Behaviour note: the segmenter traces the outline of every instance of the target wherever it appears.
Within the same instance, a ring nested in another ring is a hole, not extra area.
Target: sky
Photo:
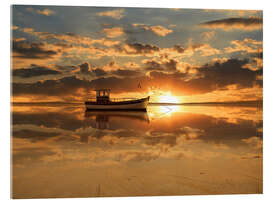
[[[181,102],[237,101],[262,99],[263,61],[263,15],[262,11],[250,10],[228,10],[149,8],[86,7],[64,6],[33,6],[13,5],[12,10],[12,35],[11,50],[12,98],[13,102],[63,101],[68,102],[81,101],[94,96],[94,89],[105,88],[111,88],[113,97],[144,97],[150,95],[152,102],[168,101]]]

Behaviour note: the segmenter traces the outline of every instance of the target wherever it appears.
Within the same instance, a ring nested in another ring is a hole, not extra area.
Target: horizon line
[[[205,104],[238,104],[257,103],[263,103],[263,100],[240,100],[236,101],[218,101],[200,102],[192,102],[176,103],[158,102],[149,102],[149,105],[188,105]],[[65,103],[66,104],[82,104],[85,102],[83,101],[35,101],[33,102],[9,102],[12,104],[51,104],[56,103],[61,104]]]

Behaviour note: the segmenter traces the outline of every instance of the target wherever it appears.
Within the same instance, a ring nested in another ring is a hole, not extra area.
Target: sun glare
[[[174,96],[172,96],[170,92],[169,92],[165,93],[165,94],[158,97],[158,101],[161,103],[179,103],[179,98]]]

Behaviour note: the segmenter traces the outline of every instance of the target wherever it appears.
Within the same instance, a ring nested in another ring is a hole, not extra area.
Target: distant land
[[[195,105],[201,105],[199,106],[206,105],[212,105],[229,106],[253,106],[262,107],[263,105],[263,100],[253,100],[251,101],[237,101],[219,102],[198,102],[180,103],[148,103],[151,105]]]
[[[148,104],[151,105],[160,105],[164,106],[169,105],[194,105],[192,106],[198,105],[202,106],[203,105],[209,105],[230,106],[245,106],[262,107],[263,105],[263,100],[253,100],[251,101],[237,101],[219,102],[198,102],[180,103],[159,103],[153,102]],[[82,105],[85,103],[83,102],[13,102],[10,104],[15,105],[56,105]]]
[[[56,105],[54,106],[63,105],[84,105],[84,102],[11,102],[12,105],[30,105],[35,106],[44,105],[51,106]]]

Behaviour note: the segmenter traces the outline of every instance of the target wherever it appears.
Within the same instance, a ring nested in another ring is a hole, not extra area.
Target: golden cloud
[[[163,26],[159,25],[154,26],[150,26],[143,24],[133,24],[134,27],[139,27],[144,29],[145,30],[149,30],[156,34],[156,35],[164,37],[173,32],[173,30],[168,29]]]
[[[226,53],[240,52],[255,53],[259,53],[263,51],[262,48],[263,41],[257,41],[249,38],[245,38],[245,39],[241,41],[242,40],[235,40],[231,41],[231,45],[232,43],[233,47],[227,47],[224,49]]]
[[[97,13],[98,16],[103,16],[110,17],[115,19],[119,19],[118,20],[124,17],[124,9],[118,9],[116,10],[106,11]]]
[[[71,44],[84,45],[101,44],[107,46],[112,46],[116,45],[120,43],[121,42],[117,41],[108,40],[104,38],[98,39],[94,39],[90,37],[86,36],[77,35],[70,33],[62,34],[58,34],[43,32],[37,32],[32,28],[23,28],[22,31],[31,35],[33,35],[37,37],[42,40],[50,40],[55,39],[57,40],[66,42]]]
[[[36,10],[37,13],[42,15],[49,16],[54,14],[55,12],[49,9],[46,9],[42,10]]]
[[[156,34],[160,36],[164,36],[163,37],[167,35],[168,35],[168,34],[173,32],[173,30],[170,30],[162,26],[152,26],[150,27],[151,31],[152,31]]]
[[[32,13],[36,13],[42,15],[49,16],[54,14],[56,13],[52,10],[48,9],[47,8],[42,10],[38,9],[35,9],[30,7],[25,9],[27,10],[27,11]]]
[[[106,35],[107,37],[112,38],[118,37],[124,34],[123,28],[119,27],[115,27],[111,28],[104,28],[103,31]]]

